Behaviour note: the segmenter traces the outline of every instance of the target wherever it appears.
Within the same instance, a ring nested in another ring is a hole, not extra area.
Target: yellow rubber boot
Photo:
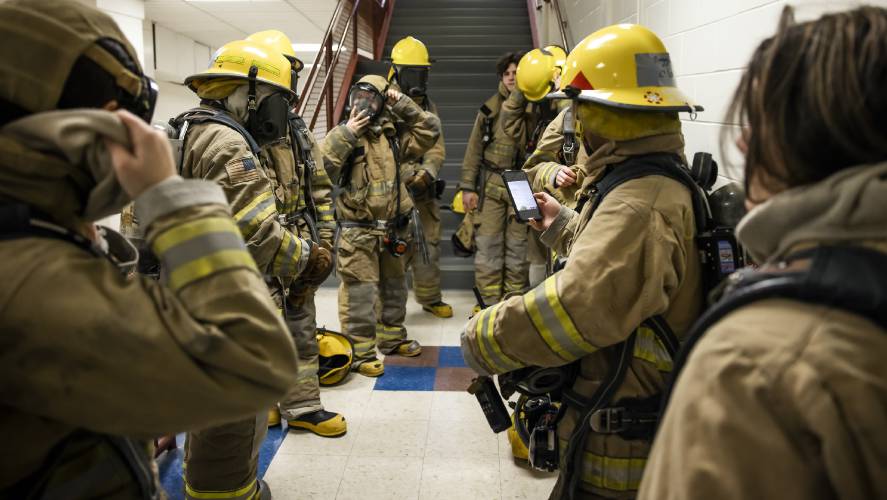
[[[281,421],[281,417],[278,407],[273,407],[275,408],[270,409],[268,413],[268,418],[267,423],[268,427],[274,427],[280,425]]]
[[[319,436],[326,437],[338,437],[344,435],[347,431],[347,424],[345,418],[341,414],[325,411],[327,410],[318,410],[287,421],[290,428],[307,430]]]
[[[527,447],[520,438],[513,424],[507,431],[507,437],[511,446],[513,456],[515,460],[528,461],[528,457],[529,451]]]
[[[421,345],[417,341],[413,340],[402,343],[398,346],[395,352],[398,355],[406,357],[414,357],[420,355],[422,351]]]
[[[453,310],[452,306],[442,301],[439,301],[435,303],[422,306],[423,310],[430,313],[439,318],[449,318],[453,316]]]
[[[380,360],[376,359],[363,362],[357,368],[358,373],[365,376],[370,377],[378,377],[384,374],[384,363]]]

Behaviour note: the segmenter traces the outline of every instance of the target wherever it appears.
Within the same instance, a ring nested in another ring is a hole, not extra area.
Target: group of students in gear
[[[686,499],[691,498],[881,498],[887,496],[883,459],[887,451],[887,375],[882,362],[887,353],[887,100],[880,90],[887,82],[887,9],[867,6],[798,24],[786,6],[777,33],[759,44],[732,100],[728,121],[743,125],[736,143],[745,157],[745,190],[730,185],[712,194],[699,165],[688,166],[679,113],[703,111],[677,88],[668,51],[656,35],[640,25],[613,25],[586,36],[562,61],[556,46],[532,50],[518,62],[511,54],[502,59],[500,92],[481,107],[463,167],[461,200],[467,216],[453,242],[466,253],[472,249],[470,224],[476,228],[476,283],[484,302],[462,331],[462,351],[468,365],[483,377],[562,367],[568,381],[558,392],[551,440],[532,440],[531,450],[515,428],[526,415],[518,406],[509,435],[515,457],[533,459],[533,444],[558,457],[559,477],[550,498]],[[542,217],[529,223],[542,251],[533,257],[535,287],[520,294],[523,263],[526,230],[514,224],[499,174],[510,167],[526,170]],[[752,266],[734,273],[730,247],[711,253],[703,230],[720,214],[737,220],[730,198],[743,191],[747,213],[734,231]],[[706,274],[713,266],[726,277],[716,288]],[[529,143],[522,165],[513,156]],[[512,89],[512,70],[517,69],[517,89]]]
[[[150,126],[158,87],[142,70],[132,47],[110,16],[74,0],[5,0],[0,3],[0,295],[2,431],[9,452],[0,459],[0,498],[162,498],[151,439],[187,430],[184,473],[186,498],[270,499],[270,488],[257,477],[257,454],[268,425],[281,422],[330,438],[347,432],[345,416],[323,409],[318,385],[344,380],[349,365],[320,366],[319,354],[344,347],[354,357],[353,370],[370,377],[385,372],[378,354],[414,356],[422,351],[405,330],[406,272],[412,267],[422,307],[439,317],[453,314],[439,292],[437,178],[445,151],[435,107],[424,93],[430,62],[422,42],[409,37],[396,44],[389,76],[367,75],[351,88],[346,119],[319,144],[293,109],[299,62],[283,32],[263,31],[219,48],[205,71],[185,79],[202,103],[170,121],[182,153],[175,159],[168,135]],[[557,46],[504,57],[499,65],[500,89],[479,112],[463,169],[460,200],[471,224],[454,239],[466,253],[477,245],[477,283],[483,303],[462,331],[465,362],[482,376],[530,367],[573,367],[555,423],[561,470],[552,498],[856,498],[887,498],[883,469],[887,397],[887,289],[887,9],[866,6],[797,24],[789,6],[775,35],[759,44],[732,100],[728,118],[743,127],[737,143],[745,158],[746,214],[735,233],[757,267],[734,274],[715,292],[721,297],[707,312],[701,250],[699,197],[688,177],[679,113],[702,110],[676,87],[667,50],[655,34],[638,25],[615,25],[591,34],[564,57]],[[499,173],[518,167],[528,171],[542,218],[529,223],[538,235],[537,285],[529,286],[526,227],[515,222]],[[335,252],[342,335],[316,328],[314,293],[332,270]],[[129,240],[94,222],[123,210],[122,229],[161,265],[158,278],[135,273],[139,253]],[[333,180],[342,188],[333,210]]]

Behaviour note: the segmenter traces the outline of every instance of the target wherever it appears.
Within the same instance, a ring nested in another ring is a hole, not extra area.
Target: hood
[[[646,137],[638,139],[623,141],[609,141],[594,150],[585,163],[580,168],[585,177],[580,192],[585,192],[592,184],[598,180],[598,174],[608,165],[620,163],[633,156],[638,156],[655,153],[673,153],[678,155],[686,162],[684,155],[684,139],[682,133],[672,133]]]
[[[887,240],[887,162],[879,164],[860,166],[843,170],[820,182],[791,189],[778,194],[750,211],[740,222],[737,228],[737,237],[756,262],[763,263],[784,257],[801,246],[806,245],[882,241]]]
[[[129,146],[129,137],[126,128],[113,113],[100,110],[80,109],[39,113],[11,122],[0,129],[0,198],[24,203],[45,214],[61,225],[76,230],[86,222],[91,222],[118,212],[129,200],[116,178],[103,137]]]

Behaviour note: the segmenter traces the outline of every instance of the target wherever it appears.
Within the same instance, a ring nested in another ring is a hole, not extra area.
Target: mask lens
[[[358,112],[365,111],[374,118],[380,111],[382,106],[382,99],[378,92],[358,87],[351,90],[349,102],[350,107]]]
[[[429,71],[427,67],[401,67],[398,73],[398,81],[402,89],[410,96],[415,96],[424,95],[426,91]]]

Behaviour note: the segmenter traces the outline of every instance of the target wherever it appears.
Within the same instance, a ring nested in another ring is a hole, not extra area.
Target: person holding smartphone
[[[336,247],[336,269],[341,281],[339,289],[339,314],[343,333],[354,343],[354,359],[352,368],[364,376],[377,377],[384,373],[384,365],[375,352],[377,348],[386,355],[416,356],[421,353],[421,344],[408,338],[405,326],[407,291],[405,280],[404,257],[409,250],[411,216],[413,205],[405,183],[414,174],[412,167],[436,142],[440,134],[440,120],[432,113],[421,109],[412,99],[391,87],[385,77],[369,74],[353,85],[349,93],[349,120],[329,131],[321,146],[325,166],[330,177],[337,180],[342,191],[335,200],[339,230]],[[380,314],[376,314],[376,303],[381,303]]]
[[[0,393],[2,397],[2,436],[12,451],[0,457],[0,498],[162,498],[151,453],[153,437],[221,424],[258,415],[284,395],[297,369],[296,348],[231,215],[223,191],[211,182],[178,177],[166,135],[149,126],[156,96],[152,81],[144,75],[133,48],[110,16],[73,0],[10,0],[0,4],[0,191],[0,293],[4,311],[0,319]],[[93,222],[117,212],[132,199],[148,243],[165,268],[160,282],[121,270],[119,255],[107,252]],[[245,494],[255,495],[261,488],[254,475]],[[40,47],[41,58],[34,57],[33,47]]]
[[[541,217],[531,222],[545,244],[567,257],[566,266],[523,295],[511,297],[479,313],[467,323],[462,336],[462,350],[466,363],[480,374],[499,374],[530,366],[576,368],[564,371],[576,375],[563,390],[569,395],[556,426],[560,475],[551,498],[631,498],[636,494],[652,438],[646,428],[629,435],[620,425],[597,425],[591,418],[593,409],[597,418],[624,410],[636,415],[653,406],[665,386],[672,360],[652,329],[641,324],[658,315],[680,338],[698,316],[702,303],[701,271],[695,239],[696,223],[690,190],[682,183],[659,174],[630,179],[612,190],[598,205],[596,181],[607,173],[656,159],[666,168],[685,168],[679,111],[697,110],[672,79],[670,56],[656,35],[640,25],[620,25],[601,29],[585,38],[569,55],[561,88],[570,90],[555,97],[574,98],[584,140],[596,147],[585,167],[589,174],[580,189],[583,202],[574,210],[564,207],[548,194],[536,193]],[[613,68],[621,68],[615,78]]]

